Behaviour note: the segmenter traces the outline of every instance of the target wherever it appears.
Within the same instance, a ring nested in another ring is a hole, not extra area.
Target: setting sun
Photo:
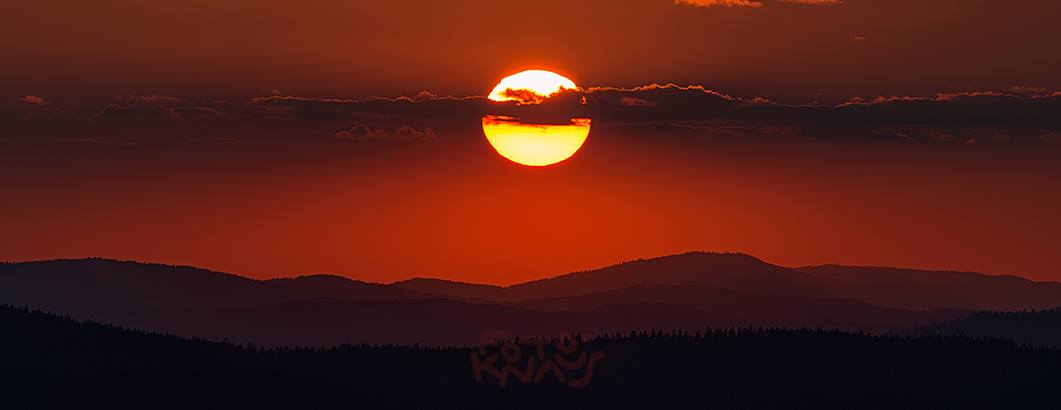
[[[540,103],[543,99],[553,95],[564,89],[571,90],[578,90],[576,84],[571,80],[553,72],[542,70],[527,70],[503,78],[491,91],[488,98],[494,101],[517,101],[521,103]],[[529,99],[522,95],[520,91],[529,91],[537,98]]]
[[[578,91],[577,85],[571,80],[553,72],[541,70],[528,70],[503,78],[491,91],[488,98],[496,102],[516,102],[516,106],[508,106],[521,112],[518,116],[487,113],[482,118],[483,131],[488,141],[499,154],[516,163],[531,166],[547,166],[566,160],[579,150],[589,134],[591,122],[589,118],[577,117],[577,109],[571,109],[570,113],[558,118],[550,113],[551,119],[543,121],[539,114],[544,110],[548,112],[544,103],[563,91]],[[524,115],[538,119],[529,123]]]
[[[498,153],[508,159],[521,164],[531,166],[544,166],[557,163],[571,157],[584,144],[590,129],[590,118],[573,118],[570,124],[527,124],[519,122],[512,118],[488,115],[482,121],[484,132],[488,140]]]

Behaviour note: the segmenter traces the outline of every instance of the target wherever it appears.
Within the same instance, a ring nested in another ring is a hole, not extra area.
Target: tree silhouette
[[[0,308],[2,381],[5,408],[531,408],[993,408],[1041,407],[1054,402],[1061,379],[1061,351],[1018,344],[1001,338],[879,336],[812,329],[745,328],[671,332],[660,330],[584,338],[576,334],[580,353],[602,352],[607,358],[596,363],[591,382],[579,390],[550,376],[537,383],[510,383],[502,389],[492,377],[476,382],[468,358],[478,347],[450,348],[350,345],[322,348],[287,347],[271,348],[179,338],[87,322],[7,306]],[[528,344],[524,355],[533,357],[536,347]]]

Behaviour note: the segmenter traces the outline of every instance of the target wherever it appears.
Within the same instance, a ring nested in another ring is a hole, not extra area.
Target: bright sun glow
[[[573,81],[563,76],[549,71],[539,70],[527,70],[504,78],[496,85],[487,98],[496,101],[527,101],[508,92],[509,90],[518,91],[524,90],[533,92],[542,98],[548,97],[559,92],[563,89],[575,90],[578,88]]]
[[[567,159],[576,153],[587,139],[590,129],[590,118],[571,118],[568,123],[527,123],[512,117],[487,114],[482,119],[483,131],[488,141],[499,154],[508,159],[517,163],[530,166],[545,166],[554,164]],[[547,99],[564,90],[578,90],[577,85],[570,79],[552,72],[541,70],[527,70],[504,78],[496,85],[488,96],[490,100],[501,102],[514,101],[525,110],[537,110],[535,104],[543,103]]]
[[[540,124],[525,124],[511,118],[487,115],[483,118],[482,122],[485,135],[490,143],[501,156],[518,163],[531,166],[544,166],[554,164],[569,158],[583,145],[590,131],[590,118],[573,118],[570,124],[564,125]]]

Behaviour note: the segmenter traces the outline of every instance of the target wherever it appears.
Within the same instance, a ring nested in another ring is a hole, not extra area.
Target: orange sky
[[[740,251],[785,265],[835,263],[964,269],[1061,280],[1061,194],[1057,187],[1061,149],[1061,53],[1057,52],[1059,2],[1044,0],[1014,3],[983,0],[798,2],[762,0],[753,8],[667,0],[605,1],[216,1],[54,0],[7,4],[0,37],[0,171],[0,261],[95,256],[202,266],[263,278],[326,271],[379,282],[420,275],[505,284],[638,258],[693,250]],[[582,150],[566,162],[542,170],[519,167],[499,157],[487,144],[480,128],[486,94],[502,76],[527,68],[555,68],[592,90],[583,109],[594,125]]]
[[[410,95],[426,89],[439,94],[477,95],[489,90],[500,76],[530,66],[563,69],[581,85],[633,86],[657,82],[705,85],[724,92],[796,102],[839,102],[854,96],[912,95],[1025,86],[1061,89],[1061,54],[1050,40],[1061,37],[1061,27],[1056,22],[1061,3],[1051,0],[1034,0],[1015,3],[992,0],[847,0],[831,6],[765,0],[762,7],[695,7],[668,0],[590,0],[574,2],[558,0],[347,1],[343,0],[271,1],[162,0],[147,3],[135,0],[48,0],[6,4],[0,39],[0,87],[15,95],[76,96],[140,94],[225,96],[255,94],[275,89],[288,94],[323,96]]]
[[[497,156],[476,133],[463,138],[441,129],[436,141],[357,143],[333,141],[276,149],[220,143],[161,153],[141,148],[121,148],[137,154],[67,159],[60,165],[46,160],[7,162],[6,200],[0,204],[6,234],[0,242],[0,260],[96,256],[196,265],[261,277],[330,271],[368,280],[389,281],[421,275],[491,283],[509,283],[632,259],[696,249],[742,251],[785,265],[841,263],[964,269],[1061,279],[1056,251],[1061,244],[1061,196],[1055,188],[1061,173],[1055,161],[1061,146],[1041,150],[979,146],[923,146],[891,141],[851,144],[825,140],[778,141],[698,141],[675,136],[621,133],[595,128],[582,151],[569,161],[547,169],[520,167]]]

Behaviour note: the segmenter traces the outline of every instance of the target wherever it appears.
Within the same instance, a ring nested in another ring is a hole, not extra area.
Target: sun
[[[543,166],[555,164],[568,158],[575,154],[583,144],[588,136],[590,128],[590,120],[586,118],[572,119],[570,124],[526,124],[509,117],[488,115],[483,118],[482,123],[485,135],[490,143],[500,155],[516,163],[531,166]]]
[[[563,116],[550,123],[529,123],[513,116],[488,113],[482,117],[483,131],[490,145],[503,157],[519,164],[537,167],[552,165],[570,158],[580,149],[588,137],[591,125],[591,119]],[[538,104],[546,103],[549,98],[565,90],[577,91],[578,87],[572,80],[552,72],[541,70],[528,70],[503,78],[493,89],[487,98],[491,100],[508,104],[515,102],[510,108],[518,108],[521,113],[533,115],[535,110],[545,109]]]
[[[487,97],[494,101],[516,101],[522,103],[539,103],[546,98],[556,94],[565,89],[570,90],[577,90],[578,88],[572,80],[553,72],[542,70],[527,70],[503,78],[493,89]],[[528,95],[536,97],[536,99],[527,99]]]

